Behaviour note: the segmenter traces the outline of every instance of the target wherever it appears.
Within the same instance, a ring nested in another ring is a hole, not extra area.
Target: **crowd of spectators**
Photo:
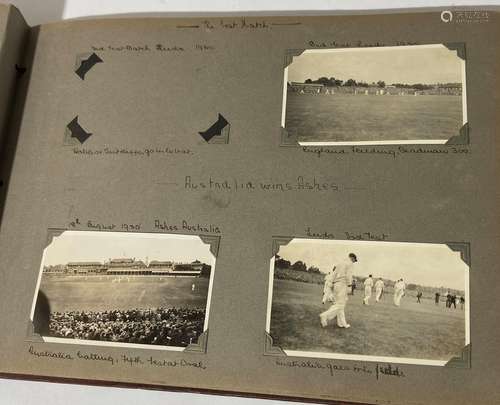
[[[102,311],[85,311],[55,312],[50,314],[49,328],[50,336],[54,337],[141,344],[147,344],[185,347],[191,343],[196,343],[199,335],[203,332],[203,328],[205,316],[205,310],[192,308],[174,308],[116,310]]]

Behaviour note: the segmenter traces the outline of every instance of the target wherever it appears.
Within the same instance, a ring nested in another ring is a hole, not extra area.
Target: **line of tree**
[[[392,85],[398,88],[410,88],[418,90],[426,90],[434,88],[434,86],[432,85],[423,84],[419,83],[413,84],[395,83]]]
[[[356,86],[359,87],[374,87],[385,88],[386,84],[384,81],[380,80],[376,82],[369,83],[362,81],[357,81],[351,78],[345,81],[337,79],[333,77],[328,78],[326,77],[320,77],[320,78],[313,80],[309,78],[305,80],[305,84],[321,84],[327,87],[341,87],[339,86],[348,87]],[[430,84],[416,83],[412,84],[406,83],[392,83],[392,86],[399,88],[409,88],[417,90],[426,90],[433,89],[436,85],[440,88],[452,88],[461,87],[461,83],[444,83]]]
[[[313,80],[309,78],[305,80],[305,84],[321,84],[328,87],[338,86],[349,87],[355,86],[362,87],[377,86],[383,89],[386,85],[384,81],[373,82],[372,84],[362,81],[357,81],[351,78],[345,81],[337,79],[333,77],[328,78],[326,77],[321,77],[316,80]]]
[[[284,259],[277,254],[275,257],[275,268],[282,270],[291,270],[313,274],[322,274],[318,267],[314,266],[309,266],[304,262],[300,260],[293,263],[291,261]],[[414,283],[406,283],[406,291],[415,291],[419,290],[428,292],[438,290],[442,291],[447,290],[457,294],[464,294],[462,290],[453,289],[442,286],[438,288],[429,286],[421,285]],[[353,275],[353,277],[356,281],[356,285],[362,285],[364,281],[367,277]],[[382,279],[387,286],[392,286],[395,280],[387,279]],[[311,278],[307,278],[299,281],[312,282],[319,282],[317,278],[309,279]]]
[[[304,262],[299,260],[292,264],[290,261],[282,258],[277,254],[275,257],[275,267],[282,269],[291,269],[297,271],[313,273],[321,273],[319,268],[315,266],[309,266]]]

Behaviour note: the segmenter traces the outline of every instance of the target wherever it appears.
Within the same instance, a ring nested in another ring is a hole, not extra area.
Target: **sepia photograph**
[[[86,344],[111,345],[130,345],[173,350],[184,350],[188,345],[197,343],[200,335],[207,330],[211,291],[215,264],[215,258],[210,249],[210,245],[204,242],[198,236],[169,234],[83,231],[64,231],[61,235],[55,236],[50,244],[44,251],[36,293],[31,315],[35,333],[43,337],[43,341]]]
[[[453,251],[445,244],[329,240],[312,239],[294,239],[281,247],[271,262],[267,325],[267,331],[273,339],[273,344],[280,347],[287,355],[372,361],[384,361],[442,366],[455,357],[460,357],[463,349],[470,343],[469,326],[468,266],[462,259],[459,252]]]
[[[451,137],[459,135],[460,129],[467,121],[466,110],[465,61],[458,56],[456,50],[452,50],[441,44],[429,45],[418,45],[362,48],[312,49],[293,57],[292,62],[285,68],[282,116],[282,124],[289,138],[300,145],[364,145],[405,144],[445,144]]]

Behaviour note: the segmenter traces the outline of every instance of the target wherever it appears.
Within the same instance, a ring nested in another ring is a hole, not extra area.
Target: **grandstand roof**
[[[170,266],[174,263],[171,261],[162,261],[154,260],[150,262],[149,261],[149,265],[168,265]]]
[[[102,263],[98,262],[69,262],[68,261],[67,266],[102,266]]]
[[[115,258],[110,260],[110,263],[133,263],[135,260],[136,259],[128,258]]]

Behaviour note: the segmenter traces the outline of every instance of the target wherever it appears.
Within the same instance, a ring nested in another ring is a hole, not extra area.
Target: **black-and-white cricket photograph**
[[[325,49],[310,49],[293,58],[284,73],[284,88],[282,114],[282,125],[290,138],[302,145],[411,144],[445,144],[451,137],[459,135],[461,127],[467,122],[465,78],[465,60],[458,56],[457,51],[440,44],[426,45]]]
[[[61,235],[55,236],[50,244],[44,251],[31,317],[34,327],[34,332],[42,336],[44,340],[71,343],[107,345],[136,345],[152,348],[167,348],[171,350],[182,350],[191,344],[196,344],[200,335],[208,328],[208,319],[215,260],[209,245],[194,235],[185,235],[150,233],[80,231],[64,231]]]
[[[326,240],[314,239],[294,239],[282,247],[271,261],[267,329],[273,340],[287,355],[374,361],[392,361],[411,364],[444,365],[453,358],[460,357],[463,349],[469,342],[469,309],[468,282],[469,268],[460,255],[445,244]]]

